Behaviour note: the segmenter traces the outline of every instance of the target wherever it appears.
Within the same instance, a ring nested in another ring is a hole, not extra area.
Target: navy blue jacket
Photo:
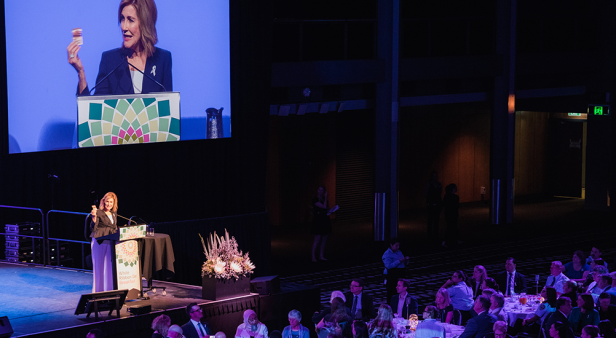
[[[412,314],[418,314],[418,303],[416,299],[407,293],[406,298],[405,304],[403,305],[401,317],[404,318],[408,318]],[[391,299],[389,304],[393,312],[396,313],[398,308],[400,296],[397,294],[391,297]]]
[[[459,338],[482,338],[488,334],[488,333],[493,332],[493,324],[498,320],[495,316],[488,313],[488,311],[484,311],[477,316],[470,319],[467,324],[464,331]]]
[[[153,56],[147,58],[144,73],[148,75],[163,85],[167,91],[173,91],[172,80],[172,59],[169,51],[156,47]],[[95,95],[134,94],[133,86],[128,63],[124,63],[95,88]],[[127,58],[121,54],[121,48],[117,48],[109,51],[103,52],[99,68],[99,72],[95,84],[99,82],[125,59]],[[143,80],[142,94],[153,92],[164,92],[163,88],[144,75]],[[79,95],[89,96],[89,86]]]

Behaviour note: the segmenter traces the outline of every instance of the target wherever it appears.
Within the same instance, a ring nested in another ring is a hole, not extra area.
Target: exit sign
[[[609,115],[609,105],[588,105],[588,114],[600,116],[605,116]]]
[[[576,113],[570,112],[569,111],[568,116],[572,116],[579,117],[583,115],[580,113]]]

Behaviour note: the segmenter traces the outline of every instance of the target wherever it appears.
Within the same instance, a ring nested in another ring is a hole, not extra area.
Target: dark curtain
[[[254,276],[263,276],[270,273],[270,261],[271,243],[267,212],[234,216],[161,223],[155,223],[151,225],[157,233],[165,233],[170,236],[173,246],[175,258],[175,275],[172,281],[185,284],[201,286],[201,266],[206,260],[198,233],[206,240],[212,232],[216,232],[218,236],[224,236],[226,228],[230,236],[236,237],[240,250],[244,253],[249,252],[250,259],[256,266]]]

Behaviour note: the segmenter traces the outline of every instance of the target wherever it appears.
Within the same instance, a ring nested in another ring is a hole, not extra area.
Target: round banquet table
[[[175,260],[173,251],[173,247],[169,235],[161,233],[156,233],[152,236],[148,236],[144,237],[139,241],[140,251],[142,254],[142,275],[148,282],[148,287],[151,287],[152,278],[153,274],[159,271],[165,270],[170,273],[169,278],[175,273],[173,264]]]
[[[505,304],[503,310],[507,313],[508,323],[510,326],[514,325],[517,319],[525,319],[530,318],[533,316],[539,305],[538,299],[535,298],[538,296],[529,295],[527,303],[524,305],[520,305],[518,297],[505,297]]]

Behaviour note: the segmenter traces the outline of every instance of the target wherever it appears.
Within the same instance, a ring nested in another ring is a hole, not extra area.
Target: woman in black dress
[[[325,186],[320,186],[317,192],[317,196],[313,198],[312,202],[313,212],[313,219],[311,232],[314,236],[312,248],[312,261],[317,263],[316,254],[317,247],[320,243],[320,254],[319,258],[322,260],[326,260],[323,255],[327,237],[332,231],[331,221],[329,217],[328,198],[328,193],[326,190]]]

